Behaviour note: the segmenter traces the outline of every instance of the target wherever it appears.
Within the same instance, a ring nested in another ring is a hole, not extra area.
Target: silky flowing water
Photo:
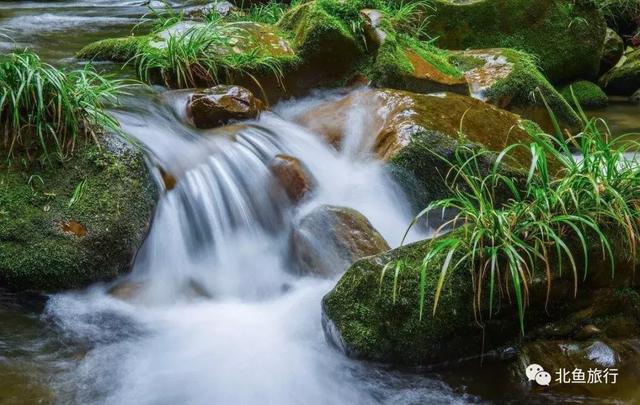
[[[175,189],[161,194],[150,233],[136,259],[132,274],[117,282],[130,284],[137,294],[126,302],[107,293],[109,285],[95,285],[85,290],[47,296],[0,293],[0,403],[213,404],[281,404],[462,403],[511,398],[517,387],[501,389],[500,375],[487,376],[491,369],[459,369],[444,373],[388,369],[378,365],[349,360],[326,343],[321,326],[320,300],[338,281],[296,276],[287,258],[290,230],[304,214],[323,203],[354,208],[364,214],[392,246],[398,246],[412,215],[402,194],[381,165],[370,155],[366,127],[367,117],[353,107],[344,151],[338,152],[295,123],[295,117],[321,101],[340,97],[340,91],[318,93],[304,99],[281,103],[258,119],[229,129],[197,131],[181,123],[180,106],[185,101],[182,95],[156,89],[125,98],[123,107],[114,112],[125,132],[145,146],[152,167],[161,167],[179,178]],[[147,9],[138,1],[0,2],[0,29],[14,39],[0,44],[0,49],[31,46],[52,64],[72,61],[72,54],[88,42],[105,37],[128,34]],[[299,157],[318,181],[312,199],[294,210],[273,188],[267,164],[279,152]]]

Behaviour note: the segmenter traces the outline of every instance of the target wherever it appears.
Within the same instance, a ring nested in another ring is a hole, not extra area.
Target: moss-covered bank
[[[0,174],[0,285],[15,289],[55,290],[79,287],[95,281],[112,278],[128,270],[137,249],[143,241],[152,216],[155,198],[155,188],[141,153],[110,138],[108,146],[105,142],[101,148],[90,144],[81,146],[70,160],[41,167],[35,164],[23,169],[16,160],[12,167],[2,167]]]

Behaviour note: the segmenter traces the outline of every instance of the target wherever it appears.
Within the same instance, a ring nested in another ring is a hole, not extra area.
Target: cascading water
[[[176,187],[162,196],[148,239],[139,254],[129,282],[136,286],[136,296],[128,303],[107,295],[105,286],[97,286],[86,292],[53,296],[46,311],[72,341],[86,343],[88,351],[78,366],[71,369],[57,384],[62,399],[81,403],[200,404],[223,403],[262,404],[318,404],[431,401],[451,402],[455,397],[444,384],[430,379],[402,377],[351,361],[327,346],[321,328],[320,300],[336,281],[296,276],[288,259],[289,232],[299,217],[320,204],[347,206],[361,211],[393,246],[399,244],[411,215],[401,194],[386,175],[383,167],[362,150],[338,153],[315,136],[288,120],[310,105],[331,94],[279,106],[274,113],[264,113],[258,121],[247,123],[233,132],[205,131],[198,133],[178,123],[169,107],[149,103],[144,113],[118,115],[125,130],[145,144],[159,164],[180,174]],[[313,197],[295,210],[274,190],[268,164],[279,153],[291,154],[302,160],[318,182]],[[350,132],[350,145],[363,145],[366,133]],[[358,109],[353,109],[353,122],[358,122]]]

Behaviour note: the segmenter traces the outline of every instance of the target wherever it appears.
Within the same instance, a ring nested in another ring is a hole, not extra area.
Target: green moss
[[[366,72],[374,85],[418,92],[428,92],[446,90],[452,90],[455,86],[467,88],[463,84],[463,72],[449,61],[450,55],[446,50],[439,49],[426,42],[418,41],[408,36],[396,34],[392,31],[387,31],[385,42],[378,48],[371,65]],[[421,63],[433,72],[430,77],[420,77],[416,72],[416,67],[409,57],[410,53],[421,59]]]
[[[572,104],[576,101],[578,102],[579,106],[585,109],[592,109],[603,108],[608,105],[608,99],[606,95],[599,86],[591,82],[585,81],[578,81],[561,89],[561,93],[564,98]]]
[[[359,21],[358,9],[349,2],[341,3],[329,0],[321,0],[298,5],[285,14],[277,26],[286,32],[290,32],[293,39],[293,44],[297,54],[305,65],[318,65],[326,70],[328,75],[344,72],[350,69],[358,60],[364,56],[364,43],[355,37],[354,32],[355,27],[351,25],[350,21]]]
[[[127,62],[132,58],[145,46],[150,42],[150,36],[130,36],[130,37],[106,39],[92,43],[86,46],[77,53],[76,57],[80,59],[88,59],[102,61]]]
[[[538,57],[543,72],[554,82],[583,78],[593,78],[598,74],[602,52],[606,26],[604,19],[599,10],[587,1],[527,0],[481,0],[469,2],[457,2],[449,0],[433,0],[434,10],[429,20],[428,30],[430,35],[437,39],[436,45],[449,49],[511,48],[527,52]]]
[[[625,55],[625,59],[622,64],[612,69],[600,78],[599,83],[607,94],[627,96],[632,94],[640,88],[640,48]]]
[[[549,115],[545,105],[545,101],[558,119],[566,128],[576,129],[581,125],[579,117],[567,102],[546,79],[537,68],[532,58],[525,53],[508,49],[499,51],[512,65],[512,72],[507,76],[496,81],[486,92],[486,97],[493,103],[499,106],[504,106],[510,110],[521,114],[527,118],[535,121],[546,130],[553,130],[549,122]]]
[[[460,348],[475,347],[481,337],[480,330],[474,327],[472,302],[473,292],[467,275],[462,272],[456,272],[447,281],[439,303],[440,310],[433,317],[431,313],[439,270],[435,267],[426,271],[426,284],[428,293],[425,298],[425,313],[423,319],[419,319],[419,302],[420,264],[429,247],[429,241],[424,241],[394,250],[384,254],[358,261],[348,270],[335,287],[323,300],[324,315],[333,322],[339,331],[347,352],[354,357],[408,364],[417,364],[444,360]],[[407,263],[399,274],[396,300],[393,300],[394,268],[387,269],[386,275],[382,278],[382,271],[386,264],[402,259]],[[460,335],[459,330],[475,330],[479,333]]]
[[[111,278],[127,270],[135,252],[144,237],[154,207],[154,187],[140,153],[132,150],[108,151],[92,145],[82,145],[70,161],[46,167],[35,166],[25,169],[4,167],[0,172],[0,285],[18,289],[33,289],[54,290],[79,287],[95,281]],[[80,223],[87,235],[82,236],[63,231],[64,224],[69,224],[73,221]],[[75,202],[71,203],[75,190],[84,181],[83,191]]]

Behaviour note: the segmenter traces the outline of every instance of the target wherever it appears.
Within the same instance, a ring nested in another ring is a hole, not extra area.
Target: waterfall
[[[441,384],[424,378],[412,388],[385,385],[396,377],[345,358],[326,345],[321,328],[320,300],[338,281],[296,276],[289,258],[290,233],[297,220],[322,203],[350,207],[362,212],[393,246],[398,246],[411,215],[401,191],[388,177],[382,164],[374,159],[370,151],[353,149],[358,145],[365,145],[366,130],[359,134],[353,124],[350,133],[354,141],[346,152],[339,152],[292,121],[302,110],[336,95],[331,93],[283,104],[256,120],[221,130],[197,131],[180,124],[170,102],[140,104],[140,99],[133,99],[135,114],[118,113],[123,129],[146,147],[155,161],[177,177],[176,187],[161,195],[149,236],[140,251],[128,281],[138,286],[135,298],[126,303],[107,294],[108,286],[96,286],[84,292],[57,295],[50,300],[46,313],[65,331],[69,339],[87,344],[87,355],[57,383],[63,398],[81,403],[196,404],[226,403],[241,404],[320,404],[394,402],[401,399],[410,403],[413,398],[454,398]],[[299,158],[317,181],[312,197],[295,208],[274,184],[268,165],[276,154],[288,154]],[[353,122],[363,122],[360,109],[355,108]]]

